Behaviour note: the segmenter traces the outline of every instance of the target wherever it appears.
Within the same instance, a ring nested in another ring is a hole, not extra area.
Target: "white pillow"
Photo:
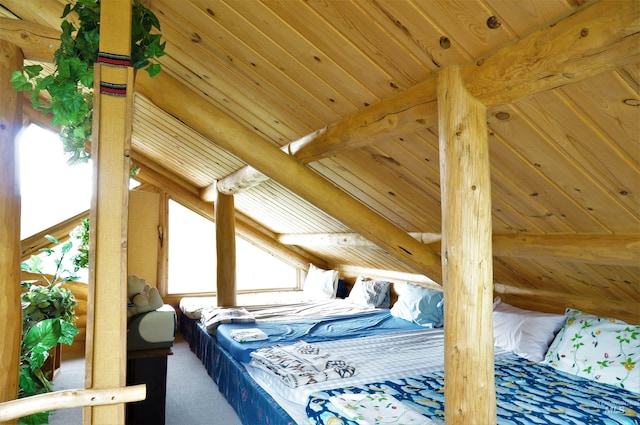
[[[347,301],[357,305],[368,307],[377,308],[382,307],[387,308],[389,307],[390,291],[390,282],[378,280],[371,280],[361,276],[359,276],[356,281],[347,298]]]
[[[331,299],[336,298],[336,294],[339,277],[339,272],[335,270],[325,270],[318,268],[311,263],[304,283],[303,292],[308,299],[314,300]]]
[[[562,371],[598,382],[614,385],[636,393],[640,393],[640,325],[631,325],[619,320],[594,316],[574,309],[566,309],[567,321],[555,338],[545,357],[544,362]]]
[[[562,315],[546,313],[522,309],[500,302],[495,306],[493,314],[494,345],[513,352],[529,360],[537,362],[542,361],[548,348],[556,333],[562,326],[567,316]]]
[[[390,311],[392,315],[428,328],[433,328],[442,327],[444,323],[444,305],[443,292],[423,287],[408,282],[403,286],[396,286],[399,293],[398,299],[394,304]]]

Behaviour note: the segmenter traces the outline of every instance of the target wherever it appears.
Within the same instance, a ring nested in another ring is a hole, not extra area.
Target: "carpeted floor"
[[[168,356],[167,373],[166,414],[165,425],[242,425],[232,407],[226,401],[198,358],[190,350],[187,344],[178,333],[173,349],[173,355]],[[84,359],[81,353],[63,353],[61,370],[54,380],[55,390],[75,389],[84,387]],[[49,424],[54,425],[82,425],[82,408],[74,408],[51,412]]]

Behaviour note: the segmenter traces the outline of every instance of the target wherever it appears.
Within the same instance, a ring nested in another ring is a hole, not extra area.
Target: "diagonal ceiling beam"
[[[409,131],[436,125],[435,79],[428,80],[404,92],[291,144],[287,149],[295,158],[280,150],[237,122],[175,79],[162,73],[152,81],[145,73],[139,73],[136,88],[169,112],[256,168],[260,173],[279,182],[417,270],[433,277],[440,277],[440,258],[434,252],[303,165],[343,149],[357,148],[379,137],[399,131]],[[463,68],[469,92],[488,105],[505,103],[546,90],[577,82],[640,60],[640,52],[637,48],[640,37],[639,1],[619,2],[612,0],[602,0],[558,22]],[[27,59],[50,61],[57,46],[51,44],[51,30],[11,19],[0,19],[0,38],[7,39],[21,47]],[[170,93],[184,93],[193,103],[182,96],[177,98]],[[45,42],[35,42],[44,33]],[[208,120],[199,119],[203,114]]]
[[[153,103],[247,163],[252,164],[264,174],[277,181],[286,188],[335,218],[387,251],[392,255],[417,271],[439,281],[441,274],[441,261],[439,256],[428,246],[413,238],[400,228],[337,187],[314,171],[283,151],[212,104],[208,100],[166,73],[163,72],[152,78],[145,73],[137,73],[136,92],[145,96]],[[179,98],[174,95],[180,93]]]
[[[492,253],[494,257],[530,258],[536,260],[564,261],[569,262],[604,265],[631,266],[640,266],[640,235],[634,234],[494,234],[492,238]],[[302,247],[319,246],[335,246],[377,249],[376,245],[355,233],[316,233],[312,234],[277,234],[278,241],[287,245],[297,245]],[[410,236],[419,240],[423,243],[430,244],[435,252],[441,251],[439,234],[421,233],[409,233]]]
[[[20,20],[7,18],[0,18],[0,38],[10,42],[21,48],[26,60],[46,62],[52,62],[54,53],[58,48],[60,44],[60,37],[61,31],[38,24]]]
[[[582,9],[564,19],[468,64],[462,68],[465,84],[470,94],[488,106],[514,102],[525,97],[581,81],[640,61],[640,5],[638,1],[601,0]],[[282,148],[304,164],[334,155],[342,150],[359,148],[382,138],[436,126],[437,116],[435,77],[355,113],[331,125],[290,143]],[[218,181],[218,190],[224,193],[236,193],[269,179],[251,166],[247,166]]]

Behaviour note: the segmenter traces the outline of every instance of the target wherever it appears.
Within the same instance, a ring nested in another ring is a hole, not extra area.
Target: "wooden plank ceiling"
[[[165,72],[271,143],[282,147],[429,79],[445,66],[475,62],[594,3],[581,0],[446,0],[295,1],[291,0],[152,0],[147,2],[160,20],[167,53],[160,61]],[[504,105],[489,106],[487,118],[490,134],[493,222],[494,235],[545,235],[553,242],[557,237],[626,235],[636,243],[619,249],[618,256],[632,255],[628,261],[578,261],[579,248],[570,259],[538,254],[526,257],[498,248],[494,258],[494,277],[503,292],[554,294],[640,303],[640,268],[637,262],[640,240],[640,213],[638,193],[640,186],[640,64],[632,64]],[[307,165],[406,232],[439,233],[441,227],[437,125],[372,138],[357,149],[337,151]],[[135,152],[162,173],[194,189],[202,189],[248,164],[189,127],[188,120],[175,118],[154,105],[146,96],[136,95],[133,142]],[[285,188],[286,184],[271,180],[236,194],[236,209],[275,236],[346,233],[352,230]],[[306,252],[323,259],[332,267],[363,267],[413,273],[411,268],[379,248],[335,245],[304,245]],[[0,0],[2,15],[57,28],[64,1]],[[636,0],[619,0],[608,7],[624,2],[639,8]],[[582,246],[576,237],[569,245]],[[596,247],[581,244],[587,251]],[[182,94],[174,93],[177,103]]]

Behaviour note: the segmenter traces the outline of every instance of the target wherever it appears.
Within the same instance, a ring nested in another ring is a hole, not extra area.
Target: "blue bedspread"
[[[496,394],[498,405],[498,425],[569,424],[640,425],[640,395],[615,387],[562,373],[547,365],[532,363],[513,355],[506,359],[496,362]],[[323,425],[331,423],[340,423],[346,425],[355,425],[356,423],[341,416],[334,406],[328,402],[329,397],[345,393],[388,393],[438,423],[444,423],[444,372],[440,371],[432,374],[410,378],[390,380],[361,386],[323,391],[311,396],[307,405],[307,414],[313,424]]]
[[[216,338],[221,346],[231,353],[236,360],[246,363],[250,361],[250,353],[259,348],[281,344],[289,344],[301,340],[311,343],[346,338],[353,338],[385,333],[419,329],[424,329],[416,324],[393,316],[392,316],[387,309],[349,315],[333,316],[321,319],[302,319],[291,322],[274,321],[274,322],[263,321],[247,324],[220,324],[217,330]],[[268,339],[255,341],[239,342],[232,339],[230,334],[233,329],[247,329],[249,328],[259,328],[268,335]]]

